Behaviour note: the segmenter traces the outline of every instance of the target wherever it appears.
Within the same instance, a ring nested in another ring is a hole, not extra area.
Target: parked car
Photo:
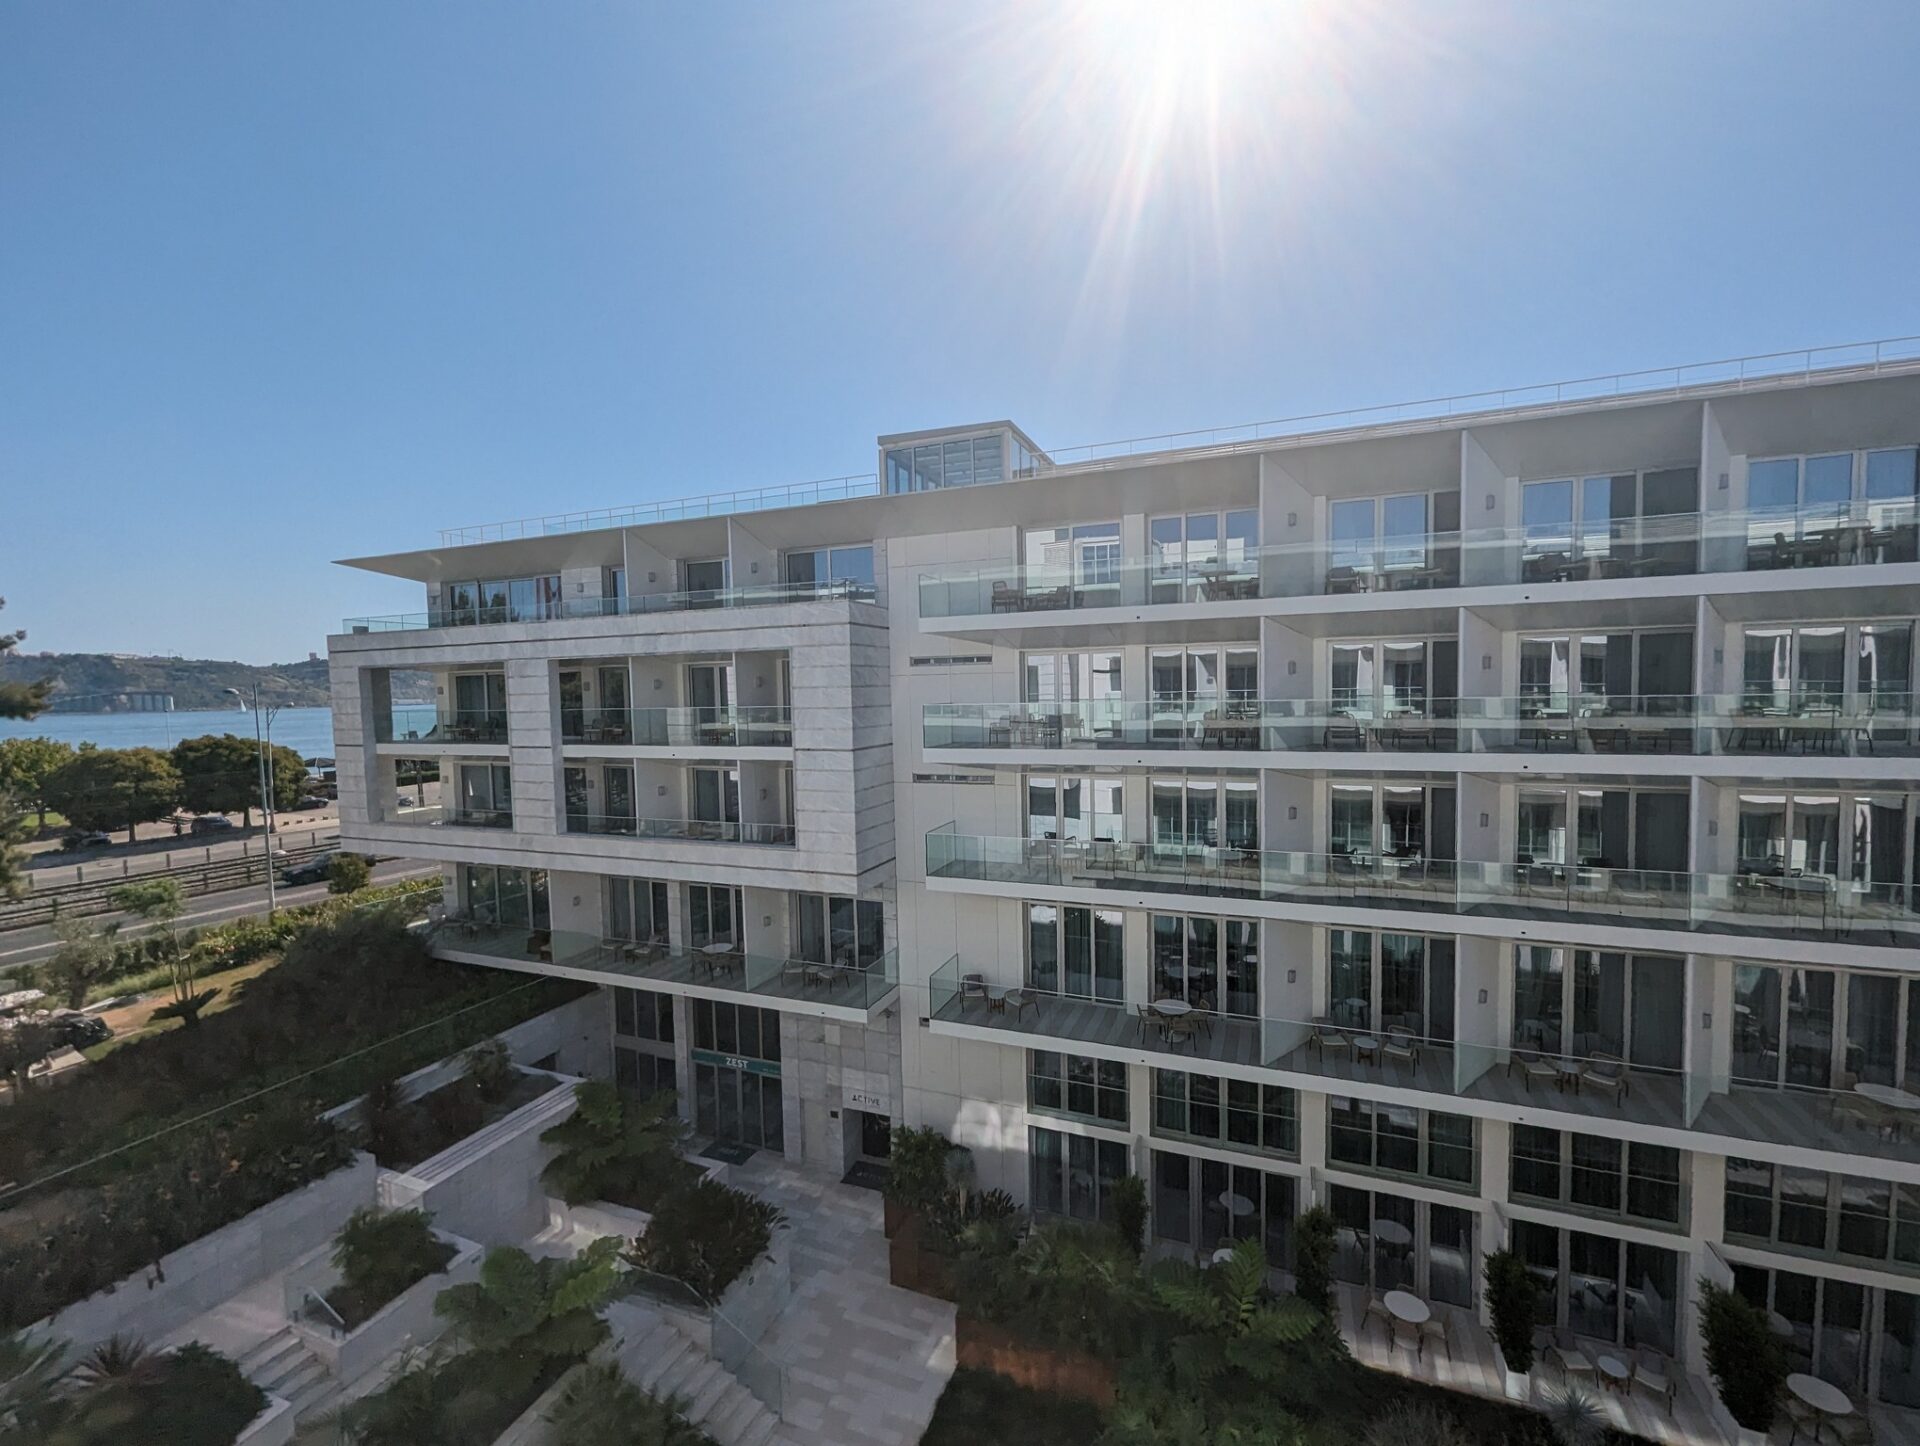
[[[204,815],[194,817],[189,824],[190,834],[201,835],[232,831],[237,827],[230,819],[222,815]]]
[[[99,1016],[68,1009],[52,1011],[45,1020],[69,1047],[80,1050],[113,1037],[112,1028]]]
[[[282,881],[290,885],[301,885],[322,882],[328,878],[332,862],[338,855],[333,851],[292,865],[284,869],[281,874]]]
[[[296,809],[306,811],[327,808],[333,800],[316,792],[301,797],[296,805]]]
[[[95,848],[103,848],[112,845],[112,838],[106,832],[76,830],[63,836],[59,845],[62,851],[75,852]]]

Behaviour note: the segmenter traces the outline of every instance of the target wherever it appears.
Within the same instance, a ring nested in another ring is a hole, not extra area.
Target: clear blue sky
[[[871,467],[875,434],[1010,414],[1045,446],[1920,330],[1919,4],[1286,2],[1179,34],[1144,11],[1041,5],[294,3],[11,3],[0,15],[0,592],[32,648],[155,651],[265,661],[305,656],[345,614],[420,606],[411,587],[330,567],[329,558],[432,544],[436,527],[845,473]]]

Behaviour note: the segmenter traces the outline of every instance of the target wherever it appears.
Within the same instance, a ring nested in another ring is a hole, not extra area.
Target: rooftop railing
[[[1348,909],[1405,910],[1519,918],[1580,919],[1619,926],[1774,937],[1785,934],[1864,945],[1920,948],[1920,888],[1897,882],[1853,882],[1761,862],[1734,873],[1698,873],[1553,862],[1494,863],[1409,856],[1322,853],[1195,845],[1130,843],[1105,839],[1067,840],[963,835],[944,825],[926,834],[926,877],[1012,885],[1196,894]]]
[[[1279,440],[1312,438],[1333,442],[1348,434],[1429,427],[1439,422],[1494,419],[1509,414],[1538,415],[1613,400],[1647,401],[1700,389],[1772,388],[1904,372],[1920,366],[1920,337],[1900,337],[1580,378],[1351,409],[1301,414],[1257,422],[1135,437],[1052,449],[1036,459],[1036,475],[1124,466],[1144,456],[1166,452],[1203,455],[1261,449]],[[863,473],[821,480],[720,492],[692,498],[567,513],[440,530],[441,546],[454,546],[735,514],[875,496],[881,491],[875,474]]]
[[[622,598],[571,598],[526,612],[500,607],[457,608],[396,615],[349,617],[342,621],[346,633],[409,631],[510,623],[535,624],[570,619],[771,606],[836,599],[872,602],[877,598],[873,585],[843,580],[826,582],[779,583],[740,588],[708,589],[635,595]]]
[[[924,570],[919,579],[920,616],[927,618],[998,616],[1105,608],[1251,601],[1266,598],[1444,591],[1465,586],[1560,583],[1920,561],[1920,513],[1913,498],[1853,503],[1818,509],[1672,514],[1614,521],[1591,529],[1539,524],[1407,537],[1373,546],[1333,540],[1270,545],[1203,563],[1090,555],[1073,565],[1019,564],[944,566]]]
[[[398,806],[386,821],[414,827],[461,827],[506,830],[511,829],[513,821],[511,810],[456,804],[408,804]]]

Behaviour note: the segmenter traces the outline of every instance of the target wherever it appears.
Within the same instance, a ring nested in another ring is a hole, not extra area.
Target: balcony
[[[374,722],[374,740],[379,743],[502,744],[508,743],[508,715],[505,709],[443,709],[427,705],[396,705],[388,713],[377,715]]]
[[[1848,503],[1814,512],[1753,511],[1674,514],[1612,520],[1589,528],[1521,526],[1385,539],[1377,546],[1334,541],[1269,545],[1199,565],[1090,556],[1074,567],[1011,563],[996,567],[932,569],[920,578],[920,616],[925,619],[974,618],[1118,607],[1245,602],[1259,599],[1442,591],[1467,586],[1562,583],[1915,562],[1920,556],[1920,516],[1912,499]]]
[[[1408,910],[1515,919],[1579,920],[1616,926],[1768,937],[1791,935],[1830,942],[1882,947],[1920,947],[1920,897],[1910,884],[1859,885],[1800,872],[1685,873],[1544,863],[1504,864],[1384,856],[961,835],[945,824],[926,835],[926,877],[1014,886],[1139,891],[1247,899],[1344,909]]]
[[[488,808],[457,804],[407,804],[401,801],[385,821],[412,827],[453,827],[498,830],[511,830],[513,821],[511,809]]]
[[[638,941],[573,932],[491,924],[482,911],[481,916],[449,917],[433,925],[430,942],[438,957],[588,978],[597,983],[662,989],[706,997],[736,996],[774,1007],[804,1008],[805,1012],[867,1021],[898,989],[897,955],[892,951],[863,964],[822,962],[751,954],[725,944],[674,952],[662,941]]]
[[[791,748],[793,735],[790,709],[783,705],[745,707],[562,708],[562,742],[574,744],[644,747],[693,747],[735,749],[750,747]]]
[[[1454,700],[1436,698],[1429,703],[1375,711],[1337,700],[1242,700],[1203,704],[1108,701],[1061,704],[932,704],[923,706],[923,746],[928,749],[998,749],[1214,752],[1347,750],[1395,752],[1445,752],[1458,750],[1461,742]]]
[[[743,588],[705,589],[614,598],[566,598],[529,609],[485,607],[440,610],[396,615],[351,617],[343,620],[343,631],[350,633],[383,633],[504,624],[535,624],[572,619],[659,614],[701,610],[764,607],[834,599],[873,602],[877,598],[873,585],[846,580],[814,583],[776,583]]]
[[[795,842],[795,829],[792,824],[667,818],[645,818],[624,814],[603,814],[568,811],[564,821],[566,834],[632,838],[636,839],[780,846],[792,846]]]

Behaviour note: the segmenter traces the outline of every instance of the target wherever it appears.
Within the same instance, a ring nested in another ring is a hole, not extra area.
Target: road
[[[53,844],[41,844],[30,854],[26,877],[37,887],[46,888],[58,885],[132,877],[262,854],[262,834],[257,828],[231,835],[188,838],[162,837],[156,827],[153,835],[132,846],[120,843],[110,849],[89,851],[78,857],[60,852]],[[317,812],[282,814],[274,838],[276,848],[288,850],[337,841],[339,829],[337,815]]]
[[[202,926],[266,912],[266,886],[256,885],[192,898],[179,923],[182,928]],[[56,946],[51,929],[45,925],[0,933],[0,976],[50,955]],[[437,867],[414,860],[394,859],[376,866],[372,872],[372,882],[385,884],[438,872]],[[297,887],[279,886],[276,899],[279,906],[316,902],[328,896],[325,882]],[[102,926],[119,916],[91,915],[91,921]]]

